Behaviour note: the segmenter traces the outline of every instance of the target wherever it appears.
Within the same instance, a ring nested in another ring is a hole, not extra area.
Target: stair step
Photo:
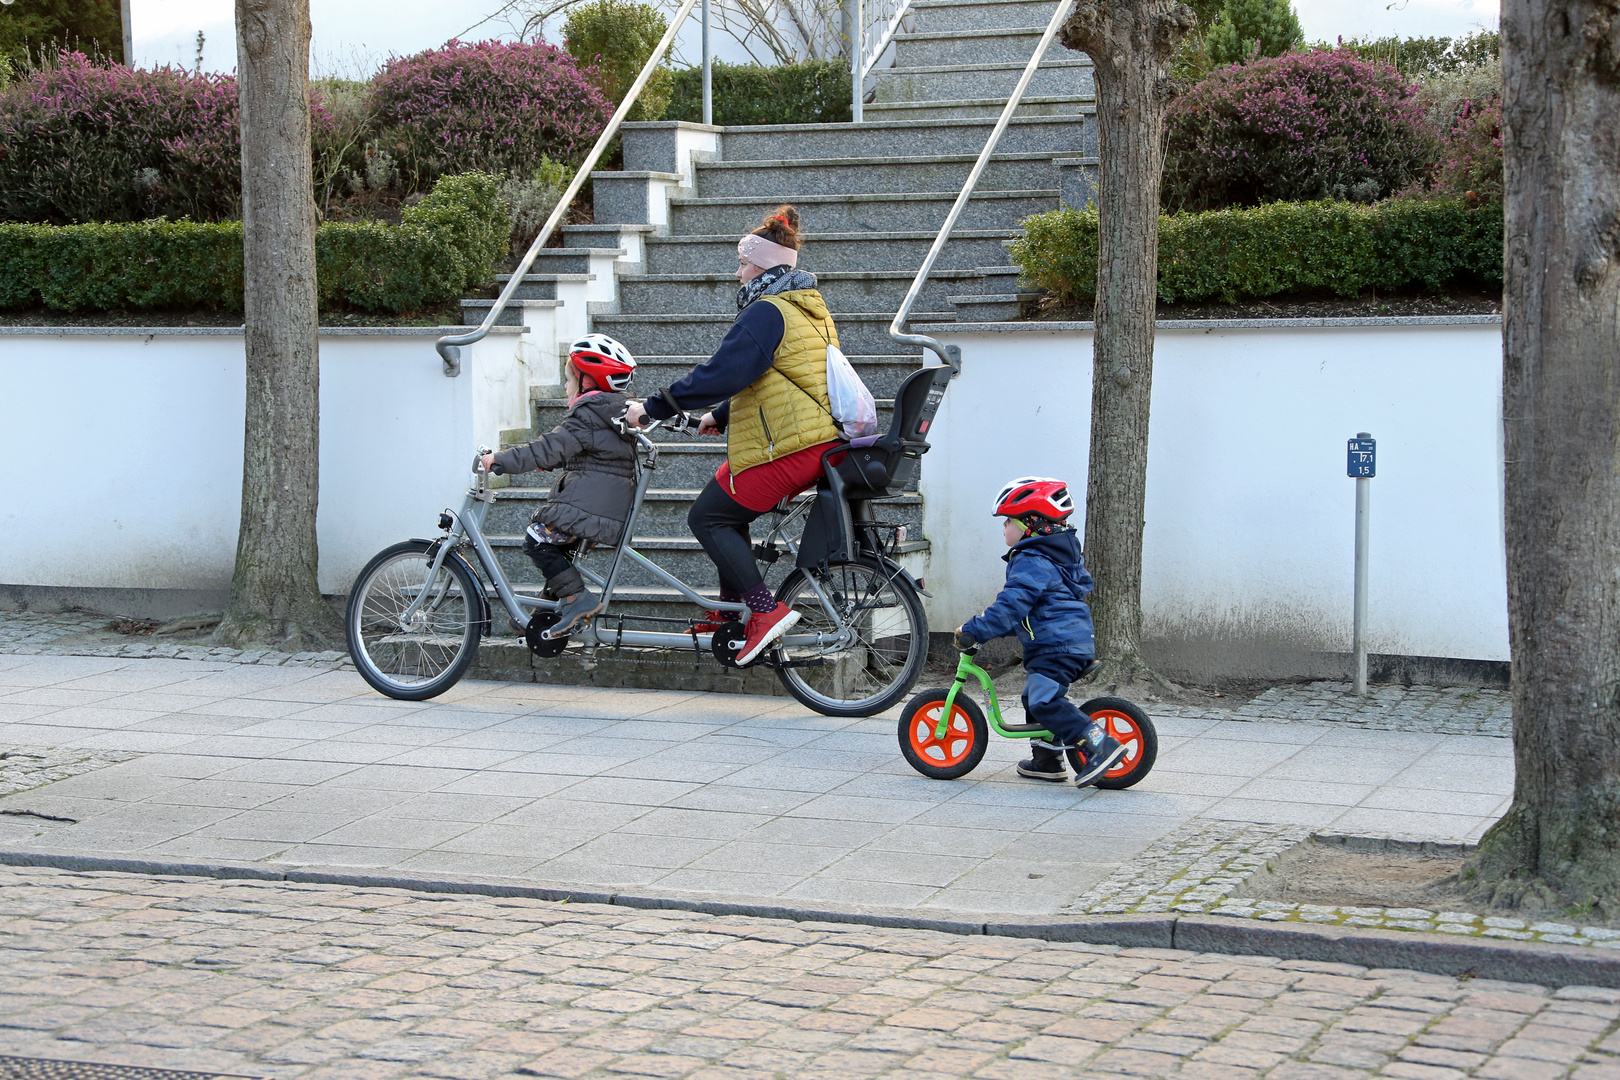
[[[528,308],[554,308],[562,305],[562,301],[554,299],[513,299],[500,313],[493,325],[517,326],[526,324],[525,313]],[[460,303],[463,325],[480,325],[496,301],[491,299],[463,299]]]
[[[1027,56],[1023,61],[994,63],[937,65],[882,69],[875,72],[875,102],[933,100],[944,98],[979,97],[996,95],[1009,96],[1019,80],[1027,63]],[[1033,76],[1025,92],[1037,95],[1059,94],[1088,95],[1095,92],[1093,67],[1089,59],[1044,60]]]
[[[1027,63],[1045,30],[1045,24],[1033,26],[921,31],[894,35],[896,49],[894,69],[903,69],[927,66],[1005,62]],[[1077,59],[1077,54],[1066,48],[1054,37],[1046,54],[1047,60]]]
[[[923,365],[924,358],[917,353],[889,355],[845,354],[869,389],[879,399],[891,398],[903,380]],[[669,385],[709,358],[708,354],[681,356],[638,356],[636,373],[632,385],[632,392],[640,396],[651,394],[659,388]],[[535,398],[555,398],[555,393],[543,394],[535,393]]]
[[[804,233],[800,265],[816,274],[857,270],[905,270],[914,273],[937,237],[937,230]],[[737,238],[733,233],[657,237],[648,240],[645,268],[648,273],[678,273],[697,267],[728,268],[735,265]],[[986,229],[956,229],[934,265],[939,270],[973,269],[1009,263],[1004,243],[1022,230]]]
[[[807,196],[793,200],[805,224],[819,231],[868,229],[874,232],[902,229],[939,228],[958,196],[958,191]],[[961,227],[973,229],[1004,228],[1012,232],[1024,218],[1058,207],[1057,188],[976,192],[958,218]],[[670,199],[671,224],[684,232],[745,232],[758,223],[763,202],[751,197]]]
[[[917,29],[922,31],[973,30],[987,26],[1037,24],[1043,26],[1050,20],[1056,5],[1050,0],[916,0],[912,7]]]
[[[999,118],[1008,98],[1004,95],[995,97],[868,103],[864,108],[864,116],[875,121],[901,121],[911,119],[960,119]],[[1015,118],[1040,117],[1063,117],[1073,121],[1094,116],[1095,110],[1094,96],[1088,95],[1025,95],[1015,112]]]
[[[979,154],[997,118],[993,116],[975,119],[908,119],[868,121],[858,124],[764,125],[724,128],[723,161],[770,159],[952,154]],[[1094,124],[1075,124],[1072,117],[1014,116],[996,147],[1002,153],[1041,152],[1058,156],[1071,153],[1096,154]],[[994,90],[934,95],[953,99],[994,96]],[[1000,93],[1004,104],[1016,79],[1016,75]]]
[[[634,354],[711,354],[734,319],[734,315],[615,314],[594,316],[594,328],[621,341]],[[894,312],[840,312],[835,315],[842,347],[846,352],[869,354],[898,346],[887,334]],[[952,312],[914,312],[911,316],[911,323],[951,322],[955,318]]]
[[[698,166],[698,190],[702,197],[750,196],[771,201],[792,201],[810,195],[835,195],[960,190],[979,154],[952,154],[791,160],[764,160],[706,163]],[[1053,187],[1057,184],[1057,172],[1050,152],[993,154],[979,180],[978,191]]]
[[[594,280],[596,275],[587,273],[526,273],[512,295],[514,300],[555,300],[557,296],[557,287],[562,284],[584,284]],[[496,274],[497,285],[504,287],[512,278],[512,274]]]
[[[687,532],[686,516],[692,502],[712,475],[712,470],[688,487],[649,490],[641,512],[640,528],[648,534],[662,536]],[[536,507],[550,495],[549,487],[515,487],[500,489],[486,519],[484,529],[491,535],[519,536],[526,529]],[[881,522],[908,524],[915,536],[920,536],[921,497],[913,492],[871,503],[875,518]],[[762,538],[767,525],[762,524],[755,532]]]
[[[735,312],[736,278],[729,274],[650,274],[623,277],[619,284],[622,309],[644,313]],[[817,272],[817,287],[832,311],[897,309],[915,279],[915,270],[879,271]],[[974,290],[982,274],[978,269],[934,271],[924,286],[918,302],[940,308],[949,304],[948,295]]]

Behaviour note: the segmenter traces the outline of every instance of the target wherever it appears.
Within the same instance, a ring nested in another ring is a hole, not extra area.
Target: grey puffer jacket
[[[562,468],[545,503],[536,512],[533,520],[580,538],[608,546],[619,543],[635,492],[633,444],[613,427],[612,419],[625,411],[629,398],[623,393],[598,392],[579,399],[570,408],[562,423],[540,439],[495,454],[495,463],[508,473]]]

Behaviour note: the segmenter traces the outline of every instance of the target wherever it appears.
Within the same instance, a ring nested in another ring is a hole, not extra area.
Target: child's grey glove
[[[967,652],[971,652],[977,648],[980,643],[970,635],[966,633],[959,627],[953,635],[955,645],[960,651]]]

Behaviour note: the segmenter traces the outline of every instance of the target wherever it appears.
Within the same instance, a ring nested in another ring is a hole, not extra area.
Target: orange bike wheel
[[[1117,698],[1100,698],[1087,701],[1080,709],[1106,728],[1109,734],[1126,747],[1126,754],[1094,784],[1098,788],[1118,790],[1131,787],[1148,775],[1156,759],[1157,751],[1156,729],[1148,715],[1132,702]],[[1083,759],[1077,751],[1069,750],[1068,757],[1071,765],[1077,772],[1083,767]]]
[[[936,779],[956,779],[972,771],[982,759],[988,745],[989,727],[978,705],[964,693],[959,693],[953,703],[950,720],[943,738],[935,738],[935,731],[949,692],[947,688],[935,688],[918,693],[903,709],[898,726],[898,738],[902,752],[909,764],[921,774]]]

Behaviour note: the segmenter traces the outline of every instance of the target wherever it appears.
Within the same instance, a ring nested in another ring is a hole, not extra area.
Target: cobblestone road
[[[1620,991],[1574,987],[1558,989],[1315,963],[762,920],[379,890],[5,869],[0,872],[0,1053],[317,1080],[383,1080],[414,1075],[459,1080],[517,1080],[521,1077],[847,1078],[873,1076],[1031,1080],[1122,1075],[1285,1080],[1354,1080],[1361,1077],[1614,1080],[1620,1077]]]

